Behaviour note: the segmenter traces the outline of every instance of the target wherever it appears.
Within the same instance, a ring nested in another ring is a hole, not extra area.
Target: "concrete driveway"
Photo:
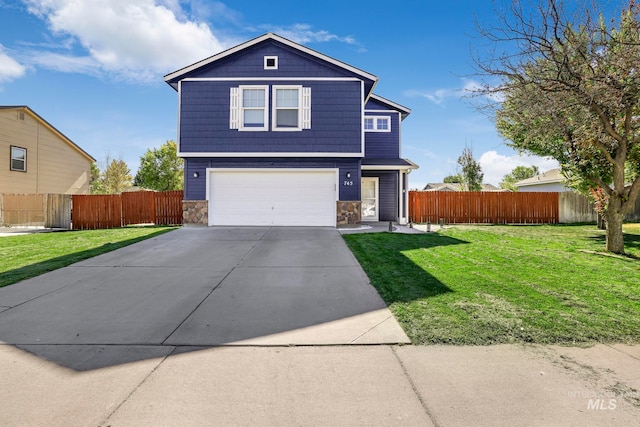
[[[11,344],[76,370],[90,369],[167,354],[176,346],[389,344],[410,342],[373,287],[335,228],[214,227],[210,228],[183,228],[5,288],[0,288],[0,342]],[[104,346],[103,351],[96,353],[96,346]]]
[[[600,345],[590,348],[507,345],[474,347],[393,345],[407,339],[358,266],[335,229],[301,228],[190,228],[181,229],[0,290],[0,426],[196,426],[207,425],[476,426],[565,426],[640,425],[640,346]],[[392,345],[351,345],[362,343],[388,343]],[[282,343],[322,345],[287,346]]]

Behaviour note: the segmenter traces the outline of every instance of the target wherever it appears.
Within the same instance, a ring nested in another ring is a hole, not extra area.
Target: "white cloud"
[[[26,71],[26,67],[14,59],[6,53],[4,47],[0,44],[0,83],[10,81],[22,77]]]
[[[404,91],[404,95],[410,97],[423,97],[436,104],[440,105],[449,98],[454,98],[459,99],[465,97],[471,97],[478,91],[484,87],[481,84],[473,80],[467,79],[462,79],[461,82],[462,86],[458,88],[441,88],[433,90],[418,90],[412,89]],[[500,93],[484,95],[485,98],[495,102],[500,102],[505,99]]]
[[[261,26],[268,31],[272,32],[297,43],[304,44],[316,42],[329,42],[336,41],[341,42],[358,47],[360,51],[364,51],[364,47],[352,36],[339,36],[324,30],[314,30],[311,25],[298,23],[288,26]]]
[[[466,80],[462,91],[464,96],[475,96],[482,90],[492,90],[494,87],[489,87],[482,84],[473,80]],[[490,100],[491,101],[500,103],[506,99],[502,93],[497,92],[495,93],[490,93],[479,95]]]
[[[460,90],[453,89],[449,89],[441,88],[442,89],[430,90],[432,91],[417,90],[413,89],[404,91],[404,95],[408,97],[423,97],[437,105],[441,105],[446,99],[451,98],[460,98]]]
[[[162,75],[215,54],[237,43],[238,37],[233,35],[220,36],[225,33],[218,29],[215,34],[205,20],[242,26],[242,33],[250,26],[238,24],[242,15],[217,1],[192,0],[188,2],[178,0],[23,0],[30,12],[46,22],[54,36],[65,42],[53,47],[38,45],[26,51],[22,55],[32,64],[60,71],[86,73],[96,75],[108,75],[134,82],[159,82]],[[355,46],[361,50],[363,46],[350,36],[339,36],[324,30],[316,30],[306,24],[295,24],[290,26],[277,27],[264,25],[257,28],[276,33],[300,43],[337,41]]]
[[[535,156],[527,156],[518,154],[509,156],[503,155],[498,153],[494,150],[483,153],[478,160],[484,173],[484,182],[493,184],[497,186],[504,176],[509,173],[517,166],[538,166],[539,170],[543,172],[559,167],[558,162],[554,159]]]
[[[23,55],[31,64],[56,71],[65,72],[74,72],[88,74],[99,74],[100,65],[96,59],[89,56],[76,56],[61,54],[53,52],[31,50]]]
[[[25,0],[30,12],[45,20],[55,35],[74,37],[87,52],[91,62],[82,57],[80,61],[86,66],[96,67],[97,71],[111,74],[135,81],[149,81],[174,70],[180,66],[190,64],[220,51],[228,46],[214,35],[206,23],[185,19],[178,0],[162,0],[159,4],[152,0],[87,0],[83,1],[67,0]],[[74,53],[58,56],[64,62],[69,64],[78,59]],[[46,61],[40,61],[41,65],[46,65]]]

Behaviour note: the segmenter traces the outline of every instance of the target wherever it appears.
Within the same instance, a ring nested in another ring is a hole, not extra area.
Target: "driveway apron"
[[[335,228],[210,227],[206,228],[184,228],[0,289],[0,341],[33,351],[36,346],[122,345],[136,346],[159,346],[278,345],[386,344],[410,342],[369,281]],[[51,354],[65,354],[58,349]]]

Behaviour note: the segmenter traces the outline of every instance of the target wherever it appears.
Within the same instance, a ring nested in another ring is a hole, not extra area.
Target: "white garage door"
[[[336,206],[337,194],[336,189],[337,169],[291,170],[274,169],[270,170],[233,170],[226,169],[209,171],[209,225],[266,225],[289,226],[336,226]]]

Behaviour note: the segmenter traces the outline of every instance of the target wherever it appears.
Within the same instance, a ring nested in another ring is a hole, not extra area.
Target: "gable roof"
[[[48,122],[33,110],[29,107],[25,105],[20,105],[18,106],[0,106],[0,110],[11,110],[22,111],[27,113],[43,125],[50,130],[73,148],[92,162],[96,161],[93,157],[56,128]]]
[[[562,176],[560,167],[555,169],[552,169],[536,176],[519,181],[514,184],[518,187],[523,187],[537,185],[555,183],[559,183],[564,181],[564,177]]]
[[[339,67],[351,73],[358,75],[363,79],[372,81],[371,92],[378,82],[378,77],[355,67],[287,39],[273,33],[267,33],[263,35],[236,46],[228,49],[178,70],[164,76],[164,81],[177,90],[177,84],[186,74],[248,48],[268,40],[274,40],[295,49]]]
[[[371,94],[370,99],[371,101],[375,101],[386,106],[391,109],[399,111],[401,114],[402,121],[411,113],[411,109],[408,108],[375,94]]]

